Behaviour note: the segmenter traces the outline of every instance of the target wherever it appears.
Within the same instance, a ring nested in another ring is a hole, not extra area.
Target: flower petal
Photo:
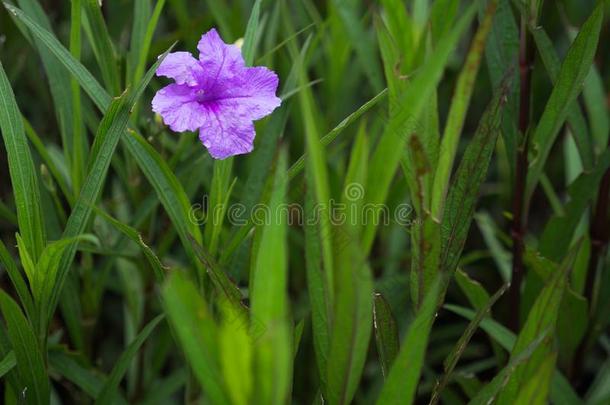
[[[152,101],[152,107],[153,111],[161,115],[165,124],[169,126],[174,132],[193,131],[198,129],[204,124],[206,113],[205,109],[197,100],[197,89],[189,87],[185,85],[172,84],[163,88],[157,92]]]
[[[250,120],[258,120],[269,114],[274,110],[281,105],[281,100],[276,96],[276,92],[279,81],[277,75],[272,71],[264,67],[243,68],[242,74],[229,79],[223,80],[220,86],[222,89],[215,94],[216,101],[221,108],[230,110],[234,114]]]
[[[245,67],[245,63],[240,49],[235,45],[229,45],[223,42],[218,33],[215,29],[211,29],[201,37],[197,47],[200,53],[199,58],[202,67],[205,73],[205,78],[204,83],[200,83],[209,91],[212,92],[219,79],[228,78],[238,75]]]
[[[207,108],[207,112],[205,122],[200,129],[200,140],[214,158],[219,159],[224,159],[230,156],[252,152],[255,133],[254,126],[252,122],[230,114],[224,114],[215,108]]]
[[[192,56],[189,52],[175,52],[167,55],[157,69],[156,74],[158,76],[163,76],[173,78],[177,84],[186,84],[190,86],[196,86],[199,82],[203,74],[203,69],[199,61]]]

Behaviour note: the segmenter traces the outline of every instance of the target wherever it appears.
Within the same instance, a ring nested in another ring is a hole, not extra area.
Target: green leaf
[[[367,188],[367,195],[365,203],[378,204],[385,202],[392,179],[405,149],[407,142],[406,134],[412,133],[423,110],[441,78],[445,65],[458,43],[459,39],[474,17],[476,9],[474,3],[466,10],[453,29],[440,40],[435,51],[428,61],[421,67],[420,72],[409,84],[408,89],[392,105],[396,106],[386,126],[371,160]],[[375,221],[369,221],[363,240],[363,246],[365,253],[370,251],[376,230]]]
[[[192,263],[201,271],[201,266],[194,253],[188,235],[192,235],[198,243],[202,242],[201,232],[196,222],[191,219],[191,207],[189,199],[179,180],[162,157],[144,138],[135,132],[130,130],[122,139],[127,149],[138,165],[152,186],[175,227],[184,248],[191,259]],[[155,71],[156,63],[149,71]]]
[[[0,239],[0,262],[5,269],[16,291],[22,305],[24,306],[26,314],[31,320],[35,313],[33,298],[27,285],[22,275],[3,242]]]
[[[574,234],[578,225],[590,204],[597,194],[601,180],[604,175],[610,166],[610,150],[606,150],[599,158],[596,167],[590,171],[585,171],[570,185],[568,190],[569,200],[564,209],[561,215],[555,214],[548,222],[540,239],[539,246],[540,253],[545,257],[556,262],[561,262],[569,250]]]
[[[149,53],[155,30],[162,11],[165,4],[165,0],[158,0],[150,17],[147,24],[145,34],[141,42],[137,43],[136,48],[131,50],[134,51],[139,50],[137,56],[137,63],[135,66],[135,71],[132,80],[133,83],[138,83],[141,79],[146,67],[146,63]],[[132,40],[132,48],[134,44]]]
[[[374,300],[374,308],[373,312],[376,341],[379,358],[381,365],[382,372],[385,378],[388,377],[393,363],[399,352],[399,335],[396,320],[389,305],[383,296],[379,293],[375,293]]]
[[[86,30],[90,35],[89,41],[93,49],[105,83],[110,94],[118,95],[120,88],[120,79],[116,55],[112,41],[105,23],[101,8],[101,3],[96,0],[84,0],[83,7],[85,10],[88,22],[90,26],[90,31]]]
[[[358,3],[345,0],[333,0],[332,3],[340,17],[344,28],[350,41],[354,46],[358,60],[367,76],[367,78],[374,90],[378,92],[382,87],[382,76],[372,39],[367,33],[358,15],[357,7],[355,7]]]
[[[329,145],[349,126],[356,121],[369,110],[375,106],[387,96],[387,89],[384,89],[371,99],[358,108],[358,109],[344,119],[334,128],[319,140],[323,148]],[[302,171],[305,165],[305,160],[307,155],[301,157],[292,164],[288,171],[288,176],[291,180]]]
[[[107,380],[102,388],[98,397],[97,396],[96,404],[110,404],[114,403],[118,388],[121,380],[125,374],[133,358],[137,353],[139,349],[149,336],[158,324],[164,317],[163,314],[156,317],[148,323],[130,344],[117,360]]]
[[[469,405],[484,405],[494,403],[498,393],[502,390],[516,370],[518,366],[522,364],[529,359],[547,336],[546,332],[530,343],[527,347],[511,358],[507,366],[504,367],[492,380],[492,381],[482,388],[477,394],[469,403]]]
[[[571,132],[577,145],[583,166],[587,170],[593,168],[594,157],[592,140],[584,117],[576,98],[568,108],[567,115],[567,120],[572,130]],[[544,29],[538,27],[535,29],[530,30],[536,44],[538,51],[549,76],[555,86],[557,83],[561,67],[561,62],[554,48],[553,43],[546,33]],[[588,77],[592,74],[589,73]]]
[[[540,365],[533,375],[524,385],[520,391],[515,402],[520,404],[543,405],[548,404],[548,400],[549,390],[553,373],[555,368],[557,353],[550,353],[547,357]]]
[[[553,272],[551,277],[535,301],[512,349],[511,358],[520,352],[532,342],[544,331],[549,331],[552,336],[555,332],[560,306],[567,281],[567,273],[571,266],[574,257],[573,253],[562,264],[561,268]],[[517,394],[552,350],[552,341],[549,339],[537,349],[529,360],[518,367],[499,397],[499,404],[514,403]]]
[[[41,58],[44,69],[47,76],[50,91],[52,96],[62,141],[64,148],[64,153],[69,163],[70,159],[70,153],[72,149],[73,125],[75,111],[73,111],[70,93],[70,80],[69,76],[46,48],[40,39],[34,38],[34,44]],[[18,0],[19,5],[30,18],[49,32],[53,32],[51,23],[39,1],[35,0]],[[25,31],[24,35],[28,38]]]
[[[58,281],[58,273],[61,261],[67,251],[76,249],[78,242],[87,239],[84,235],[77,236],[61,239],[48,244],[43,251],[35,267],[35,273],[30,285],[34,299],[38,307],[38,315],[41,322],[39,334],[44,335],[46,332],[46,320],[51,318],[52,312],[49,311]]]
[[[351,403],[359,383],[363,371],[369,344],[372,326],[373,290],[371,271],[360,247],[358,233],[347,225],[357,224],[353,218],[346,222],[347,226],[336,226],[332,235],[333,249],[336,255],[336,285],[334,310],[332,317],[332,327],[326,375],[327,384],[325,396],[330,404],[347,404]]]
[[[565,405],[582,404],[583,402],[574,391],[570,384],[567,380],[557,369],[554,374],[551,389],[551,400],[554,404]],[[490,318],[486,318],[480,324],[482,329],[505,349],[509,351],[513,349],[516,338],[512,332],[502,325]],[[475,317],[475,312],[471,310],[453,305],[448,304],[443,307],[471,321]],[[505,377],[496,377],[500,380]],[[545,338],[540,335],[539,339]]]
[[[167,278],[162,294],[164,308],[186,358],[192,368],[194,373],[211,403],[220,405],[230,403],[229,398],[223,388],[221,371],[218,356],[218,330],[214,320],[203,299],[198,292],[194,284],[179,272],[175,272]]]
[[[140,96],[152,77],[157,67],[169,50],[150,68],[147,74],[139,84],[132,92],[124,94],[113,101],[99,126],[91,152],[91,158],[84,183],[81,192],[69,217],[62,237],[66,239],[82,234],[87,226],[94,205],[101,191],[112,157],[120,138],[126,131],[129,118],[129,112]],[[76,246],[72,245],[66,252],[58,269],[56,282],[51,288],[53,292],[48,309],[49,319],[53,313],[59,299],[59,295],[75,255]]]
[[[326,375],[328,354],[330,343],[330,335],[332,315],[332,306],[328,297],[330,293],[324,279],[319,231],[317,225],[306,220],[304,224],[305,242],[305,261],[307,276],[307,288],[310,301],[312,322],[313,338],[313,344],[316,357],[316,361],[321,382],[322,390],[325,390],[327,374]],[[309,189],[305,196],[305,218],[310,218],[315,206],[313,193]],[[306,175],[309,175],[309,169],[306,169]]]
[[[238,287],[233,283],[224,270],[214,260],[210,253],[208,252],[191,237],[191,243],[198,259],[204,266],[212,282],[216,288],[216,291],[221,294],[222,298],[232,304],[234,309],[244,309],[241,303],[244,297]]]
[[[500,0],[486,45],[485,54],[492,88],[499,88],[506,73],[507,68],[516,67],[519,49],[519,31],[511,6],[511,0]],[[518,121],[519,87],[518,74],[511,83],[502,121],[502,134],[510,168],[510,174],[514,173],[518,142],[517,125]],[[486,7],[484,2],[480,2],[480,17],[484,12]]]
[[[246,405],[252,402],[252,395],[254,391],[254,375],[253,371],[254,349],[252,338],[248,328],[248,320],[243,311],[237,311],[233,305],[226,305],[222,307],[224,316],[219,331],[219,339],[220,361],[223,378],[233,404],[240,405]]]
[[[66,348],[54,347],[49,350],[48,357],[49,364],[52,369],[70,382],[74,384],[90,397],[93,399],[97,398],[107,380],[106,376],[102,374],[97,370],[92,368],[88,368],[80,364],[78,356],[72,352],[68,352]],[[114,398],[116,404],[128,404],[121,394],[117,392]]]
[[[14,351],[10,351],[0,362],[0,378],[1,378],[13,369],[16,365],[16,357]]]
[[[505,80],[482,116],[474,136],[467,148],[456,172],[445,205],[441,229],[442,245],[441,268],[453,273],[457,266],[471,224],[480,187],[486,177],[488,168],[500,130],[501,113],[507,89],[507,83]]]
[[[134,75],[140,56],[145,45],[145,40],[147,27],[151,18],[152,10],[151,0],[135,0],[133,3],[133,21],[131,29],[129,49],[127,60],[127,78],[126,82],[132,82]]]
[[[7,76],[0,61],[0,127],[6,149],[9,171],[17,212],[17,216],[20,232],[24,239],[27,249],[35,260],[40,256],[46,242],[45,228],[42,213],[37,175],[32,156],[23,127],[23,121]]]
[[[608,135],[610,128],[610,115],[607,108],[603,105],[606,99],[606,92],[604,88],[604,84],[601,76],[595,66],[592,66],[591,70],[585,79],[583,91],[583,96],[591,127],[591,132],[595,145],[594,145],[599,151],[607,145]]]
[[[314,192],[314,201],[318,206],[324,208],[319,210],[319,220],[318,224],[324,271],[322,272],[327,293],[328,305],[333,308],[334,302],[334,280],[335,268],[333,256],[332,240],[330,236],[332,232],[332,226],[330,220],[330,209],[328,205],[330,198],[330,189],[326,164],[325,152],[319,136],[314,108],[315,104],[311,89],[305,87],[299,94],[300,103],[305,135],[308,170],[310,170],[307,177],[308,185]],[[306,69],[302,67],[299,73],[299,83],[304,86],[308,81]]]
[[[168,268],[164,266],[158,257],[154,252],[144,241],[141,234],[134,228],[119,221],[100,209],[94,208],[96,213],[131,240],[139,246],[144,254],[154,272],[157,282],[162,283],[165,278],[165,274]]]
[[[579,33],[570,47],[558,75],[557,80],[539,123],[531,139],[531,145],[536,154],[531,163],[528,173],[526,191],[526,201],[529,201],[544,169],[548,156],[558,133],[566,118],[570,107],[582,89],[583,82],[590,70],[597,47],[603,16],[603,3],[599,3],[591,15],[583,25]]]
[[[17,364],[17,370],[19,377],[18,381],[20,385],[20,394],[24,395],[28,403],[37,404],[48,404],[50,400],[50,391],[49,382],[45,366],[43,355],[35,334],[33,330],[17,304],[6,292],[0,290],[0,308],[7,326],[9,338],[14,351]]]
[[[5,8],[28,28],[35,37],[62,63],[71,74],[74,75],[83,88],[95,103],[101,110],[105,110],[112,100],[109,95],[97,81],[93,75],[78,61],[65,48],[57,39],[54,35],[33,20],[25,14],[18,8],[13,6],[8,3],[4,3]]]
[[[377,400],[377,405],[388,404],[413,404],[423,364],[430,331],[435,318],[443,281],[437,279],[430,288],[416,317],[411,324],[401,346],[400,352],[394,364]]]
[[[281,208],[284,204],[287,187],[286,169],[287,165],[287,151],[281,149],[276,169],[273,188],[268,205],[268,217],[265,224],[258,229],[258,242],[255,246],[256,252],[250,280],[252,321],[265,328],[256,341],[255,358],[256,372],[255,376],[256,402],[268,404],[282,404],[289,400],[292,377],[292,342],[293,332],[289,319],[287,283],[288,279],[287,212]]]
[[[494,221],[490,214],[484,211],[479,211],[474,216],[475,220],[489,250],[492,256],[500,274],[505,282],[509,282],[511,278],[512,268],[512,261],[511,254],[505,249],[496,233],[501,233],[497,225]]]
[[[246,29],[241,49],[244,60],[247,66],[251,66],[253,64],[255,55],[256,40],[259,30],[260,18],[261,0],[256,0],[252,8],[249,20]]]
[[[228,159],[215,161],[213,165],[213,170],[212,181],[210,187],[207,214],[204,233],[204,243],[207,246],[212,257],[216,257],[220,235],[225,218],[228,204],[232,190],[235,181],[231,182],[232,169],[233,165],[233,157]]]
[[[434,176],[434,184],[432,190],[432,216],[440,221],[443,216],[443,209],[445,202],[453,165],[464,124],[480,65],[483,58],[487,37],[491,29],[493,20],[498,4],[498,0],[492,0],[488,2],[487,9],[472,42],[454,91],[442,140],[436,170]]]
[[[489,313],[491,308],[506,291],[509,285],[505,283],[493,296],[487,300],[485,304],[479,308],[476,315],[471,321],[460,338],[444,361],[444,374],[435,387],[430,404],[435,404],[439,401],[441,392],[451,380],[453,372],[460,358],[474,334],[483,320]]]

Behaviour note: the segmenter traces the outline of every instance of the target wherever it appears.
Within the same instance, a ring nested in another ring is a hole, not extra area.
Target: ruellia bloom
[[[162,116],[163,122],[176,132],[199,131],[200,140],[214,158],[219,159],[252,151],[255,132],[253,121],[260,119],[268,115],[282,103],[276,95],[278,84],[278,76],[266,67],[247,67],[245,63],[239,47],[224,43],[214,28],[203,35],[198,44],[199,59],[195,59],[189,52],[177,52],[168,54],[156,71],[156,75],[168,77],[176,81],[157,92],[152,101],[152,110]]]

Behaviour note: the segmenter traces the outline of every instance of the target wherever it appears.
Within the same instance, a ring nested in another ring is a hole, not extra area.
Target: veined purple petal
[[[230,45],[223,42],[215,29],[212,29],[204,34],[200,40],[197,47],[200,53],[199,57],[200,63],[205,73],[205,79],[202,85],[210,92],[215,92],[218,81],[239,75],[244,68],[245,64],[241,51],[236,45]]]
[[[238,115],[245,119],[254,120],[258,120],[269,114],[281,104],[281,100],[275,95],[279,81],[277,75],[270,70],[264,67],[254,67],[252,68],[244,68],[240,75],[222,81],[219,86],[221,89],[214,94],[215,100],[222,109],[228,109]]]
[[[224,159],[230,156],[252,152],[255,133],[253,122],[240,118],[239,116],[220,111],[214,108],[208,108],[204,125],[201,126],[199,138],[203,144],[214,158],[219,159]]]
[[[171,84],[158,91],[152,101],[152,107],[153,111],[161,115],[165,124],[169,126],[174,132],[194,131],[200,128],[206,122],[206,110],[197,100],[197,89],[185,85]]]
[[[167,55],[158,68],[156,72],[156,76],[163,76],[173,78],[177,84],[186,84],[190,86],[195,86],[199,84],[200,79],[203,75],[203,69],[199,61],[192,56],[189,52],[174,52]]]

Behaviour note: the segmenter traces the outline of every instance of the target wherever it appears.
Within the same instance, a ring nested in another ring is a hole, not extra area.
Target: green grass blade
[[[154,8],[151,16],[146,27],[145,35],[142,39],[142,41],[137,44],[132,43],[132,47],[136,45],[136,47],[131,49],[133,53],[137,52],[137,61],[134,74],[130,81],[133,83],[138,83],[145,72],[147,59],[148,57],[155,30],[157,26],[160,16],[165,4],[165,0],[158,0]]]
[[[548,404],[548,397],[553,373],[555,366],[557,354],[552,352],[540,365],[533,375],[533,377],[526,382],[518,395],[515,403],[519,403],[534,405],[543,405]]]
[[[458,43],[459,39],[471,22],[476,12],[475,3],[466,10],[453,29],[441,39],[432,57],[420,68],[421,72],[411,82],[406,92],[393,103],[396,107],[385,128],[382,136],[371,160],[368,182],[366,203],[375,204],[382,204],[387,197],[392,179],[402,157],[407,143],[407,138],[404,134],[411,134],[422,111],[441,78],[445,65]],[[370,221],[364,234],[363,245],[365,252],[370,252],[376,231],[375,221]]]
[[[29,289],[22,275],[3,242],[0,240],[0,263],[5,269],[16,291],[22,305],[25,309],[26,315],[33,321],[32,317],[35,315],[34,302]]]
[[[473,39],[462,70],[456,84],[440,148],[439,156],[435,174],[432,192],[432,217],[441,220],[452,169],[468,109],[474,88],[476,79],[485,49],[486,40],[491,29],[493,20],[498,4],[498,0],[492,0],[488,4],[486,13]]]
[[[69,76],[61,67],[46,48],[40,39],[34,37],[34,44],[41,58],[44,69],[47,75],[49,86],[55,109],[60,131],[62,142],[67,160],[70,161],[70,152],[72,148],[73,139],[72,139],[74,115],[76,113],[72,108],[70,89],[70,80]],[[18,0],[19,5],[30,18],[49,32],[53,32],[51,24],[44,10],[38,0]]]
[[[560,372],[556,370],[553,376],[551,388],[551,401],[556,404],[563,405],[581,405],[583,402],[574,391],[565,377]],[[488,335],[502,346],[506,350],[512,350],[516,340],[516,336],[507,328],[490,318],[486,318],[481,322],[480,326]],[[472,320],[476,316],[475,312],[469,309],[447,304],[445,308],[467,319]],[[538,337],[539,343],[535,346],[530,347],[532,350],[536,349],[545,338],[546,334]],[[501,381],[506,378],[506,374],[503,377],[497,376],[498,380]],[[513,359],[516,359],[520,356],[514,356]],[[523,361],[519,360],[519,364]],[[527,360],[528,357],[522,360]]]
[[[594,141],[595,149],[602,150],[607,144],[610,128],[610,114],[604,104],[607,94],[605,90],[603,81],[599,71],[593,66],[586,78],[584,83],[583,96],[591,127],[591,134]]]
[[[437,279],[430,288],[416,317],[411,324],[405,337],[401,344],[401,348],[387,379],[376,402],[378,405],[393,404],[413,404],[423,364],[430,331],[434,320],[441,290],[441,280]]]
[[[529,201],[544,169],[548,157],[557,135],[567,116],[570,107],[582,89],[582,84],[590,70],[598,43],[603,17],[603,3],[599,3],[591,15],[583,25],[579,33],[570,47],[558,75],[557,80],[539,123],[531,139],[532,147],[536,152],[535,157],[530,166],[527,179],[526,194],[526,201]]]
[[[16,365],[17,364],[16,359],[15,353],[11,350],[0,362],[0,378],[1,378],[13,369]]]
[[[129,152],[134,158],[142,171],[155,190],[159,199],[166,210],[179,235],[181,241],[193,264],[199,268],[199,263],[192,249],[188,234],[192,235],[198,243],[202,243],[201,232],[197,224],[192,221],[189,216],[191,208],[189,199],[184,189],[166,162],[148,142],[135,132],[129,131],[128,135],[123,137],[123,141]]]
[[[71,175],[74,194],[73,198],[77,197],[82,181],[86,160],[84,134],[84,126],[82,121],[81,108],[81,91],[77,81],[72,77],[70,83],[71,87],[73,115],[72,128],[73,132],[72,139]],[[80,60],[81,50],[81,0],[72,0],[71,5],[70,49],[70,52],[76,60]],[[55,59],[52,63],[58,63]]]
[[[492,88],[498,88],[501,84],[507,69],[516,66],[518,60],[519,42],[519,30],[511,6],[511,0],[499,0],[498,6],[486,45],[485,54]],[[519,87],[519,80],[515,74],[515,79],[512,81],[507,99],[502,122],[502,134],[505,146],[510,173],[514,173],[518,140],[517,125],[518,121]],[[486,6],[481,1],[480,10],[480,17],[484,13]]]
[[[588,170],[593,167],[593,143],[588,130],[585,119],[576,99],[568,108],[567,117],[568,122],[572,129],[573,136],[578,148],[582,163],[584,168]],[[531,31],[539,54],[550,78],[556,86],[561,67],[561,62],[555,50],[551,40],[543,29],[538,28]],[[589,73],[588,77],[592,74]]]
[[[110,161],[121,137],[126,132],[130,111],[133,107],[152,77],[158,65],[169,51],[169,49],[151,68],[138,86],[132,92],[124,94],[113,101],[99,126],[92,149],[90,162],[87,175],[80,194],[70,215],[63,234],[63,238],[71,238],[83,233],[88,223],[94,205],[100,193],[110,165]],[[50,317],[54,310],[59,298],[62,287],[75,255],[76,247],[72,246],[66,253],[58,270],[56,283],[52,288],[53,294],[48,308]]]
[[[150,23],[152,12],[151,0],[135,0],[133,3],[133,22],[131,30],[130,39],[129,51],[127,59],[127,66],[126,83],[135,82],[134,75],[141,54],[144,47],[147,27]]]
[[[22,118],[9,82],[1,62],[0,63],[0,127],[6,149],[10,176],[17,212],[17,217],[20,231],[26,244],[28,250],[36,260],[42,252],[46,242],[45,224],[43,220],[37,175],[32,156],[24,130]]]
[[[41,328],[38,332],[42,338],[46,333],[46,320],[50,318],[49,310],[58,280],[58,272],[62,258],[67,251],[76,249],[78,242],[88,239],[84,236],[76,236],[58,240],[48,244],[43,251],[37,263],[33,279],[31,281],[31,289],[38,311],[41,322],[39,326]]]
[[[375,106],[387,96],[387,89],[384,89],[344,119],[334,128],[322,137],[320,141],[323,148],[331,144],[337,137],[343,133],[345,129],[358,120],[358,119]],[[290,179],[292,179],[302,172],[307,156],[307,154],[296,160],[288,170],[288,175]]]
[[[317,225],[306,221],[304,225],[305,241],[305,254],[307,278],[307,287],[311,308],[311,312],[313,336],[313,344],[316,357],[316,361],[321,382],[322,390],[325,390],[327,374],[326,375],[328,354],[330,343],[330,334],[332,314],[332,307],[330,304],[328,287],[325,283],[325,277],[323,273],[321,243],[319,236],[319,230]],[[305,196],[305,218],[309,218],[314,209],[315,205],[313,194],[309,189]]]
[[[500,130],[501,113],[507,89],[506,80],[494,97],[482,117],[474,137],[469,144],[457,170],[446,201],[441,229],[442,245],[441,268],[453,272],[457,266],[472,220],[480,186],[486,178],[488,168]]]
[[[477,394],[469,403],[469,405],[482,405],[489,404],[494,402],[499,392],[503,389],[507,382],[514,373],[517,367],[522,364],[530,358],[546,337],[547,333],[544,333],[533,341],[525,348],[513,357],[511,359],[508,364],[492,379],[493,380],[480,390]]]
[[[255,354],[256,373],[255,378],[257,403],[282,404],[289,400],[292,377],[292,328],[289,322],[288,297],[288,278],[287,213],[281,209],[285,201],[287,186],[286,168],[287,164],[287,152],[283,149],[280,153],[268,207],[268,222],[259,229],[260,234],[251,279],[251,309],[252,319],[266,328],[257,340]]]
[[[244,36],[243,44],[241,49],[244,60],[247,66],[251,66],[253,64],[256,51],[256,39],[259,32],[261,4],[263,0],[256,0],[252,8]]]
[[[438,403],[441,391],[446,387],[451,380],[453,372],[459,360],[480,324],[489,313],[492,307],[508,288],[508,284],[505,284],[482,306],[478,310],[476,315],[471,321],[464,332],[455,345],[443,363],[445,372],[435,387],[430,404],[432,405]]]
[[[130,344],[118,359],[111,372],[107,380],[102,388],[95,404],[103,405],[115,403],[115,397],[121,380],[127,371],[132,359],[137,353],[140,348],[153,331],[155,328],[164,317],[163,314],[156,317],[148,323]]]
[[[165,273],[167,272],[168,268],[164,266],[158,257],[150,247],[145,243],[141,234],[135,229],[119,221],[100,209],[95,208],[96,214],[100,216],[127,237],[134,242],[140,247],[151,267],[154,273],[157,282],[162,283],[165,278]]]
[[[49,382],[45,366],[43,355],[35,334],[33,330],[17,304],[6,292],[0,290],[0,308],[8,329],[8,335],[14,351],[17,363],[18,380],[21,386],[19,392],[25,395],[28,403],[37,404],[48,404],[50,400],[50,391]]]
[[[72,56],[68,50],[60,43],[54,35],[34,21],[18,8],[13,6],[8,3],[4,3],[5,8],[28,28],[34,37],[47,47],[64,66],[68,71],[74,75],[83,88],[95,103],[101,110],[105,110],[111,102],[111,98],[90,72]]]
[[[600,156],[597,164],[593,170],[584,172],[570,185],[568,190],[569,200],[565,206],[562,215],[553,215],[546,225],[539,242],[538,248],[543,256],[556,262],[561,262],[568,251],[577,227],[590,204],[597,194],[599,189],[600,181],[610,166],[610,150],[606,150],[603,155]]]
[[[321,234],[320,238],[331,239],[335,258],[335,298],[330,342],[326,374],[327,385],[325,395],[330,404],[349,404],[353,399],[361,379],[368,351],[372,328],[373,296],[373,283],[371,270],[362,252],[360,244],[360,235],[364,221],[363,198],[369,155],[368,141],[364,124],[360,129],[353,147],[343,186],[342,201],[346,209],[346,220],[334,226],[332,235]]]
[[[310,174],[307,178],[314,192],[314,201],[322,207],[319,213],[319,221],[318,225],[321,244],[325,278],[324,282],[327,287],[329,304],[332,308],[334,300],[334,268],[332,242],[330,236],[332,232],[332,227],[330,221],[330,211],[328,205],[330,198],[330,189],[326,164],[325,152],[318,133],[313,95],[310,88],[304,88],[299,94],[299,98],[304,128],[306,144],[307,162],[311,169]],[[299,84],[304,85],[309,81],[304,66],[299,73]]]
[[[393,314],[390,306],[383,296],[379,293],[375,293],[374,300],[374,307],[373,311],[375,332],[378,353],[384,377],[388,377],[393,363],[399,352],[399,335],[396,320]]]
[[[97,58],[104,82],[109,93],[113,95],[118,95],[121,87],[117,59],[113,44],[108,31],[101,8],[101,3],[96,0],[84,0],[83,7],[86,13],[91,29],[91,37],[89,38],[92,48],[97,52],[94,52]]]
[[[162,293],[164,308],[169,321],[173,328],[187,360],[192,368],[210,402],[217,405],[228,404],[230,401],[223,387],[218,355],[217,327],[203,299],[199,294],[194,284],[187,279],[183,274],[176,272],[168,277]]]
[[[567,273],[573,263],[574,253],[565,259],[560,268],[549,269],[552,276],[536,299],[520,332],[511,353],[511,358],[526,348],[543,331],[547,331],[553,335],[555,331],[559,314],[560,305],[567,283]],[[552,340],[547,340],[539,347],[528,361],[518,367],[499,397],[499,404],[513,403],[519,391],[552,350]]]
[[[340,17],[348,37],[355,48],[357,57],[374,91],[378,92],[383,88],[382,83],[382,73],[380,68],[372,39],[366,31],[358,15],[357,2],[352,2],[344,0],[333,0],[333,5],[336,9]]]
[[[337,290],[335,294],[335,306],[327,367],[327,388],[326,397],[330,404],[349,404],[353,399],[362,375],[368,349],[372,325],[373,291],[371,271],[364,259],[357,238],[346,227],[337,228],[334,237],[334,248],[337,253]]]

